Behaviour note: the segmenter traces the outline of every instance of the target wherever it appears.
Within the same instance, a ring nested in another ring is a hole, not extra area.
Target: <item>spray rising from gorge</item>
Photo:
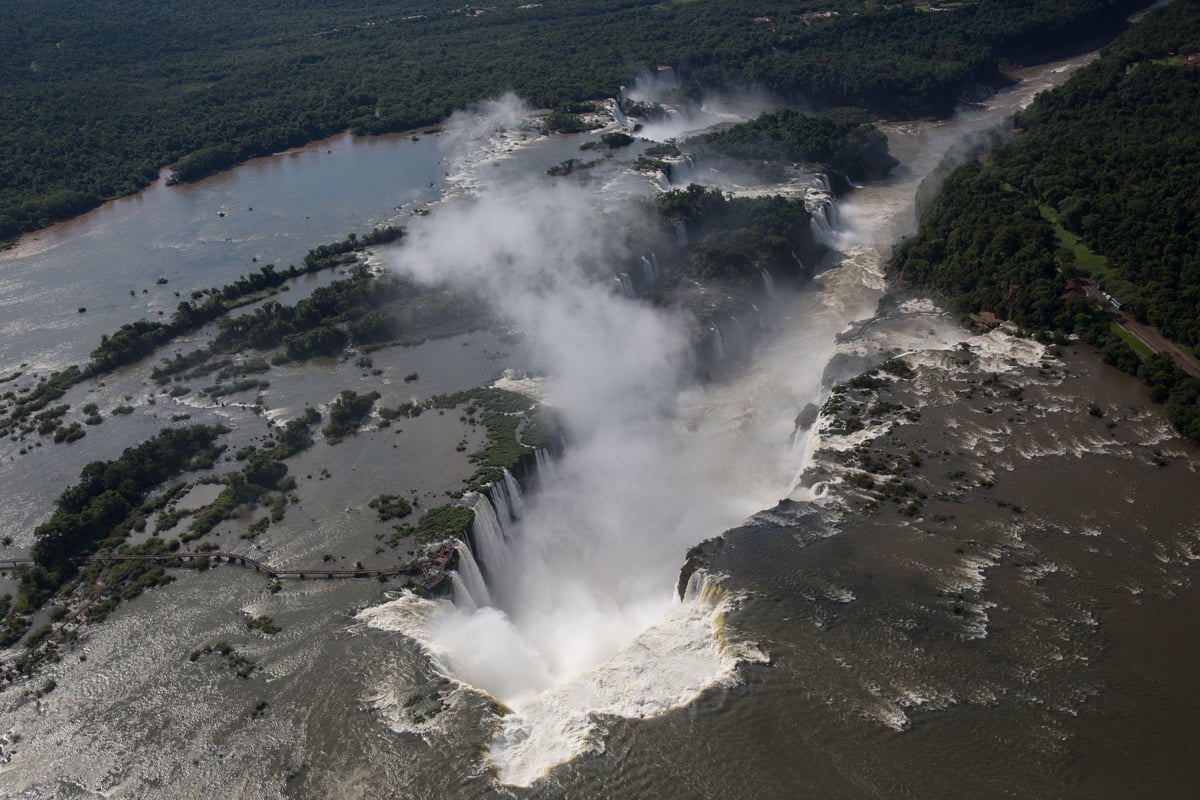
[[[728,673],[745,653],[720,637],[720,604],[699,575],[688,599],[681,603],[674,589],[687,548],[774,503],[788,490],[792,471],[774,467],[791,452],[787,433],[761,437],[762,450],[750,445],[747,426],[713,408],[707,391],[693,384],[692,330],[685,315],[628,299],[614,288],[614,273],[656,270],[655,262],[628,243],[646,209],[626,199],[629,188],[596,193],[574,184],[530,183],[477,186],[472,196],[445,203],[417,225],[396,257],[395,268],[428,283],[476,292],[521,335],[545,377],[545,399],[561,419],[569,446],[553,468],[540,470],[537,494],[523,500],[514,480],[492,488],[496,507],[477,497],[474,552],[462,545],[455,603],[405,597],[367,613],[369,621],[406,631],[425,646],[439,670],[491,695],[509,709],[490,750],[501,780],[524,785],[586,747],[594,713],[647,716],[682,704]],[[476,128],[458,138],[478,142],[480,130],[501,133],[505,114],[484,114],[468,122]],[[771,464],[771,480],[753,470],[750,482],[733,473],[753,463]],[[772,427],[788,427],[795,412],[789,402]],[[519,519],[509,510],[523,504]]]
[[[552,766],[600,745],[595,729],[597,716],[648,717],[687,703],[712,683],[732,678],[737,662],[763,656],[722,629],[724,603],[732,602],[702,572],[694,575],[682,604],[674,591],[687,549],[785,498],[812,499],[816,493],[803,482],[804,464],[817,445],[818,425],[796,436],[796,415],[809,403],[820,403],[837,331],[872,313],[884,286],[883,264],[894,240],[912,228],[915,185],[940,159],[936,128],[891,131],[909,166],[889,182],[859,191],[844,207],[817,207],[812,233],[833,248],[812,291],[796,294],[762,275],[763,303],[776,303],[775,329],[722,381],[700,386],[692,380],[695,334],[688,316],[632,299],[631,275],[642,274],[649,256],[633,244],[645,213],[636,200],[654,190],[650,181],[625,174],[597,173],[587,185],[487,179],[489,168],[521,143],[522,110],[503,104],[457,121],[452,169],[460,165],[465,195],[444,203],[415,225],[394,267],[425,282],[476,292],[521,334],[545,377],[545,400],[559,412],[570,444],[553,470],[539,469],[538,492],[523,499],[514,485],[506,485],[500,511],[478,497],[474,550],[462,545],[455,603],[403,596],[360,615],[371,626],[403,632],[422,645],[435,670],[493,696],[503,714],[490,741],[490,764],[502,782],[527,786]],[[786,192],[828,201],[828,184],[732,187],[748,194]],[[706,340],[720,358],[721,330]],[[674,232],[677,247],[687,244],[687,230]],[[523,514],[504,511],[520,503]]]

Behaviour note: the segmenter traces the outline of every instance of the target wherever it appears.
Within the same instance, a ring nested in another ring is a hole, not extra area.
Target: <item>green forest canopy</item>
[[[882,179],[898,162],[889,154],[886,136],[873,126],[824,116],[806,115],[793,110],[784,109],[689,140],[689,145],[702,152],[708,150],[736,159],[820,163],[844,173],[854,181]]]
[[[1043,94],[1015,120],[1021,135],[991,152],[984,165],[974,160],[951,174],[916,236],[905,243],[892,262],[892,274],[916,288],[937,294],[963,312],[990,310],[1029,329],[1078,332],[1103,349],[1106,360],[1144,378],[1157,401],[1167,402],[1170,419],[1192,440],[1200,443],[1200,381],[1188,377],[1163,356],[1142,361],[1112,332],[1110,322],[1088,301],[1065,293],[1068,278],[1078,270],[1078,252],[1063,248],[1049,217],[1106,260],[1104,270],[1092,277],[1129,311],[1193,352],[1200,350],[1200,68],[1183,65],[1184,56],[1200,52],[1200,0],[1176,0],[1124,34],[1095,63],[1079,71],[1062,88]]]
[[[805,100],[816,106],[861,106],[883,115],[945,114],[974,82],[999,84],[1001,60],[1038,54],[1115,29],[1143,0],[981,0],[939,14],[864,0],[770,0],[750,7],[740,0],[695,0],[685,3],[644,0],[560,0],[545,4],[503,3],[478,15],[454,2],[295,0],[283,6],[264,0],[130,0],[116,5],[80,0],[8,0],[0,36],[0,241],[67,217],[148,185],[160,167],[194,153],[181,178],[195,178],[250,157],[274,152],[350,128],[368,134],[407,129],[442,120],[454,109],[512,89],[542,108],[613,94],[639,64],[678,64],[687,79],[709,86],[756,83],[788,100]]]

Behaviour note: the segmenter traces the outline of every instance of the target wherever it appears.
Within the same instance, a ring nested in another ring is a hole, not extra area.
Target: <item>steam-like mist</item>
[[[776,468],[770,481],[761,474],[764,461],[777,462],[786,450],[793,403],[783,404],[764,460],[744,418],[725,419],[708,407],[704,391],[689,387],[690,336],[687,319],[613,292],[612,275],[641,261],[624,243],[636,209],[610,206],[578,185],[531,183],[518,186],[477,186],[476,196],[444,204],[414,228],[396,257],[396,268],[420,279],[478,293],[521,332],[547,378],[547,399],[565,423],[571,446],[511,534],[502,563],[483,563],[492,607],[474,608],[474,603],[398,601],[392,611],[413,616],[406,630],[420,640],[448,674],[487,692],[512,709],[491,749],[500,777],[508,783],[527,783],[585,746],[591,712],[634,715],[658,712],[685,702],[731,669],[738,657],[713,635],[720,615],[711,603],[680,604],[674,590],[687,547],[734,524],[788,492],[790,471]],[[455,134],[461,141],[480,142],[480,131],[492,131],[506,112],[471,119],[475,131]],[[756,479],[744,482],[730,472],[745,466]]]
[[[412,233],[400,255],[399,268],[427,282],[447,282],[460,290],[475,292],[493,302],[494,309],[528,337],[531,348],[548,375],[553,404],[561,409],[573,435],[583,436],[660,411],[671,399],[686,352],[687,334],[681,321],[641,304],[627,302],[612,293],[611,276],[614,265],[633,262],[634,256],[621,247],[623,223],[619,214],[603,214],[578,187],[544,186],[502,187],[441,208]]]
[[[1001,112],[1027,101],[1034,88],[997,97],[988,111],[967,115],[953,124],[885,125],[893,152],[905,165],[888,181],[863,190],[843,209],[823,208],[814,232],[834,249],[811,292],[778,299],[781,316],[777,329],[722,385],[698,386],[689,381],[690,320],[627,298],[617,274],[636,271],[644,253],[632,251],[625,233],[640,221],[615,177],[590,183],[594,192],[572,184],[493,185],[479,167],[505,158],[522,140],[523,109],[511,98],[460,121],[451,135],[464,147],[450,161],[472,197],[444,205],[414,228],[396,266],[425,280],[478,292],[524,333],[547,376],[548,400],[562,413],[571,441],[563,460],[546,478],[515,529],[491,538],[483,566],[488,582],[486,595],[456,605],[407,596],[363,614],[372,624],[402,629],[425,646],[437,668],[496,697],[511,710],[498,726],[489,751],[500,780],[524,785],[593,744],[596,715],[647,716],[684,704],[756,652],[729,639],[721,628],[722,593],[694,578],[682,604],[673,592],[686,549],[788,496],[814,500],[821,492],[802,483],[802,466],[820,436],[819,424],[796,436],[792,424],[806,403],[820,400],[821,377],[836,347],[834,334],[850,321],[870,315],[885,286],[882,266],[893,242],[915,226],[913,197],[920,178],[932,171],[952,140],[992,124]],[[784,191],[826,204],[828,186],[816,197],[793,178],[785,187],[732,187],[747,193]],[[478,573],[466,570],[461,584],[478,583]],[[715,327],[703,342],[722,340]]]
[[[633,86],[623,90],[618,99],[661,106],[666,115],[652,120],[636,120],[644,125],[638,132],[639,136],[656,141],[679,139],[721,123],[745,121],[766,112],[792,106],[758,87],[749,86],[731,87],[720,93],[708,92],[699,106],[684,101],[676,91],[679,87],[674,70],[661,75],[644,72],[639,75]]]

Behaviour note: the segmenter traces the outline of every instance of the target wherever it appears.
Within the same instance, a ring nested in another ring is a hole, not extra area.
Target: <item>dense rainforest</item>
[[[889,154],[886,136],[870,124],[827,116],[806,115],[790,109],[764,114],[747,122],[733,125],[689,140],[689,146],[699,152],[713,152],[732,158],[743,160],[820,163],[840,172],[855,181],[882,179],[898,162]]]
[[[416,3],[399,0],[298,0],[282,5],[261,0],[132,0],[116,5],[79,0],[9,0],[0,35],[0,241],[68,217],[148,185],[165,164],[177,163],[176,178],[189,181],[241,161],[350,129],[363,135],[402,130],[440,121],[455,109],[510,89],[542,108],[613,94],[619,84],[632,82],[635,65],[676,64],[685,80],[708,89],[760,85],[785,100],[819,107],[856,106],[886,116],[944,115],[979,86],[1001,85],[1004,60],[1034,58],[1115,32],[1144,0],[985,0],[957,3],[936,13],[926,4],[885,6],[872,0],[767,0],[749,6],[737,0],[697,0],[683,4],[653,0],[569,0],[540,4],[514,2],[479,8],[435,0]]]
[[[686,225],[693,242],[687,251],[681,274],[689,279],[732,287],[761,286],[763,268],[769,268],[772,273],[786,279],[799,282],[812,276],[802,265],[805,258],[810,265],[819,261],[823,246],[814,240],[810,224],[811,214],[806,210],[803,200],[779,196],[757,197],[727,197],[719,190],[692,184],[685,189],[673,190],[660,195],[656,201],[658,216],[669,225],[680,222]]]
[[[1187,437],[1200,443],[1200,381],[1187,376],[1164,355],[1139,359],[1101,310],[1067,286],[1072,277],[1088,277],[1117,299],[1126,310],[1194,354],[1200,347],[1200,67],[1188,63],[1188,55],[1200,53],[1200,0],[1176,0],[1132,28],[1058,90],[1044,94],[1015,119],[1016,138],[954,171],[927,213],[918,235],[906,242],[892,262],[892,274],[913,287],[935,293],[963,312],[991,311],[1028,329],[1079,333],[1103,349],[1106,360],[1147,380],[1157,401],[1167,402],[1170,418]]]

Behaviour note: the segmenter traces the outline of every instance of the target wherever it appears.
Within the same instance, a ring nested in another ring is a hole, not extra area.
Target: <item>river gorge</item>
[[[381,391],[387,404],[493,385],[555,408],[565,439],[470,503],[476,517],[449,594],[428,598],[372,581],[295,581],[274,592],[262,576],[226,567],[191,573],[124,604],[28,684],[5,691],[0,784],[13,797],[751,797],[1126,796],[1130,784],[1165,797],[1197,776],[1182,734],[1196,710],[1187,667],[1200,642],[1188,620],[1200,601],[1193,583],[1200,528],[1190,512],[1200,454],[1174,437],[1135,381],[1100,364],[1084,345],[1044,346],[1004,328],[972,334],[926,299],[885,297],[891,247],[914,230],[916,189],[960,140],[997,125],[1087,60],[1082,58],[1015,71],[1015,86],[949,120],[882,124],[898,165],[887,179],[854,187],[836,202],[820,174],[790,174],[778,184],[693,166],[686,177],[735,196],[787,193],[812,199],[825,256],[799,288],[763,273],[760,304],[707,317],[702,326],[681,307],[637,297],[657,282],[670,253],[632,251],[640,205],[670,179],[629,169],[650,142],[637,142],[577,180],[544,175],[598,135],[541,135],[532,111],[510,97],[457,116],[439,133],[361,140],[343,136],[182,187],[157,186],[36,235],[0,255],[0,306],[7,309],[0,360],[17,385],[84,359],[102,334],[267,263],[289,264],[318,243],[388,222],[407,226],[405,241],[372,251],[372,269],[484,297],[495,320],[488,328],[370,353],[371,364],[328,358],[273,367],[257,400],[159,396],[142,363],[72,389],[64,402],[132,405],[70,446],[3,442],[1,521],[24,553],[57,495],[89,461],[111,458],[168,422],[225,422],[233,451],[349,389]],[[366,509],[369,498],[401,488],[428,506],[458,488],[485,433],[455,416],[427,413],[296,455],[297,507],[251,543],[235,523],[217,531],[220,544],[277,565],[378,563],[386,530]],[[247,680],[189,652],[225,640],[257,665]],[[299,277],[276,298],[294,302],[337,276]],[[245,620],[267,615],[283,629],[269,636],[248,633]],[[214,336],[208,327],[172,347],[194,349]],[[683,137],[678,123],[644,136]]]

